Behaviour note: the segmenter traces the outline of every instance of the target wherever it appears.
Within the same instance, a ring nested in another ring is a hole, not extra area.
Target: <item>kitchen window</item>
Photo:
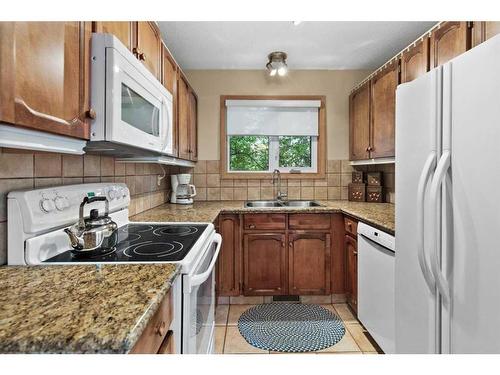
[[[318,177],[324,170],[325,149],[324,142],[324,121],[324,97],[303,97],[299,99],[285,97],[262,99],[221,97],[221,108],[224,112],[221,121],[222,146],[221,165],[223,178],[259,178],[273,172],[276,168],[283,173],[289,175]]]

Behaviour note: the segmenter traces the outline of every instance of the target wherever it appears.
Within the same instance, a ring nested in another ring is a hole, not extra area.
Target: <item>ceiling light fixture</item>
[[[270,76],[275,76],[277,74],[282,77],[286,75],[288,70],[288,67],[286,61],[288,55],[284,52],[276,51],[268,54],[268,62],[266,66]]]

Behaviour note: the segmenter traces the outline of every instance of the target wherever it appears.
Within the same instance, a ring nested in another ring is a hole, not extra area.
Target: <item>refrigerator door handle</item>
[[[451,158],[450,150],[445,150],[442,155],[437,165],[434,177],[431,184],[430,192],[431,206],[434,211],[431,216],[432,220],[431,223],[433,243],[431,254],[431,267],[435,281],[444,303],[448,304],[450,299],[450,292],[448,283],[441,271],[439,260],[438,251],[440,247],[440,234],[436,229],[438,223],[440,212],[440,207],[438,207],[438,197],[440,190],[440,188],[447,174],[447,172],[450,166]]]
[[[417,190],[417,208],[416,212],[417,216],[417,251],[420,267],[425,280],[430,290],[434,294],[435,292],[435,282],[429,264],[428,266],[427,258],[425,254],[424,216],[425,198],[426,187],[431,180],[432,172],[435,167],[436,161],[436,151],[432,151],[428,156],[424,164],[424,166],[419,179]]]

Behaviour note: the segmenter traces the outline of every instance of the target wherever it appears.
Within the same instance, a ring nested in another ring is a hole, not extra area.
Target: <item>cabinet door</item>
[[[472,46],[474,47],[500,33],[500,21],[474,21],[472,29]]]
[[[403,52],[401,59],[401,83],[409,82],[417,78],[425,73],[429,70],[429,38],[425,37],[412,46],[407,50]]]
[[[134,52],[138,58],[158,80],[161,80],[161,65],[162,47],[160,33],[155,23],[153,22],[140,21],[136,23],[136,46]]]
[[[93,23],[93,31],[99,33],[109,33],[115,35],[130,51],[134,47],[132,46],[133,26],[133,22],[115,21],[97,21]]]
[[[218,295],[223,296],[236,296],[240,294],[241,247],[240,226],[239,215],[233,215],[225,214],[220,216],[219,221],[219,232],[223,239],[222,246],[218,260]]]
[[[352,309],[357,313],[357,241],[353,238],[346,234],[345,239],[346,267],[346,292],[347,302]]]
[[[243,289],[244,295],[283,295],[287,294],[286,250],[285,244],[286,238],[285,234],[244,234],[244,280]]]
[[[190,148],[189,139],[189,95],[187,82],[182,78],[184,77],[179,77],[178,82],[178,150],[178,154],[179,158],[186,159],[190,159],[189,146]]]
[[[399,82],[398,62],[394,61],[372,79],[371,86],[371,129],[370,158],[391,157],[395,155],[395,99],[396,89]]]
[[[0,81],[2,85],[0,96],[0,121],[43,131],[85,139],[89,139],[89,126],[86,116],[89,100],[88,95],[91,23],[85,22],[6,22],[0,24]]]
[[[330,248],[331,246],[329,233],[289,233],[289,293],[293,295],[299,295],[312,294],[325,295],[330,294]]]
[[[188,119],[189,127],[188,125],[189,142],[189,146],[190,160],[194,161],[198,161],[197,132],[197,98],[193,91],[189,89],[189,115]]]
[[[178,111],[177,104],[178,100],[177,93],[177,66],[174,60],[166,48],[163,45],[163,60],[162,83],[172,95],[173,105],[173,129],[172,127],[173,135],[173,155],[178,157]]]
[[[457,56],[467,51],[470,45],[470,41],[469,30],[467,22],[463,22],[449,21],[450,22],[445,22],[437,29],[432,32],[430,42],[430,68],[432,69],[447,62]]]
[[[369,158],[369,152],[368,148],[370,144],[370,83],[368,82],[350,95],[349,102],[350,100],[350,160],[361,160]]]

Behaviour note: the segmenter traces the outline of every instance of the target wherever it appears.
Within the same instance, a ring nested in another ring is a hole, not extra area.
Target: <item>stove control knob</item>
[[[67,206],[66,204],[67,198],[61,197],[62,196],[57,196],[54,201],[55,207],[58,211],[60,211],[64,210]]]
[[[127,189],[125,188],[121,188],[121,191],[120,192],[122,197],[125,198],[127,197],[128,193]]]
[[[42,211],[48,213],[52,211],[56,208],[54,203],[52,200],[45,198],[40,201],[40,206]]]

